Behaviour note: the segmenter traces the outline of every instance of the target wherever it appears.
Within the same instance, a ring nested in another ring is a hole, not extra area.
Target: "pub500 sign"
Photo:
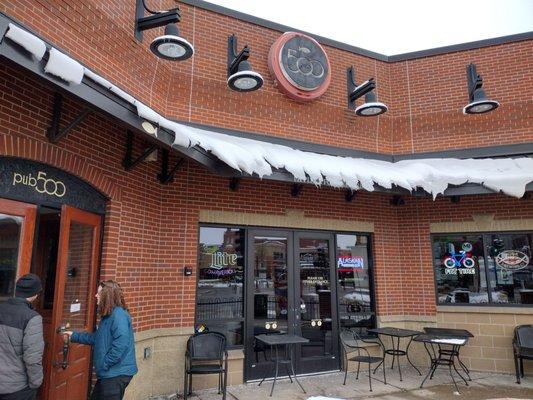
[[[32,187],[39,193],[59,197],[63,197],[66,193],[66,187],[63,182],[56,180],[48,178],[45,172],[39,171],[36,178],[31,174],[25,175],[18,173],[13,173],[13,186],[19,185],[23,185],[27,186]]]

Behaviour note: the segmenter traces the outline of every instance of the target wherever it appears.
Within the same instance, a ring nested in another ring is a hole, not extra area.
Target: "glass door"
[[[335,370],[339,368],[338,350],[336,296],[336,280],[334,264],[334,242],[332,234],[266,230],[249,230],[247,238],[247,255],[246,278],[247,285],[246,308],[246,341],[245,346],[246,380],[253,380],[274,375],[269,348],[256,341],[255,336],[261,334],[294,334],[307,338],[310,342],[296,347],[294,365],[297,374]]]
[[[333,235],[325,233],[296,232],[294,242],[295,246],[294,259],[294,274],[296,283],[294,293],[296,298],[295,319],[296,323],[295,330],[298,335],[308,339],[308,343],[300,345],[296,352],[296,372],[300,374],[332,370],[339,368],[336,302],[336,284]]]
[[[0,299],[14,296],[14,291],[16,278],[30,272],[30,266],[32,251],[37,206],[10,200],[0,198]]]
[[[66,206],[62,206],[61,219],[54,299],[53,319],[52,362],[48,399],[86,400],[89,379],[91,374],[90,363],[91,347],[77,344],[70,344],[67,337],[61,333],[65,330],[92,331],[94,318],[97,269],[100,249],[101,216]]]
[[[293,283],[292,258],[292,235],[288,232],[249,230],[247,240],[247,319],[247,331],[245,348],[246,360],[246,380],[259,379],[266,375],[273,377],[273,373],[269,349],[254,339],[256,335],[267,334],[294,333],[294,314],[290,311],[294,309]]]

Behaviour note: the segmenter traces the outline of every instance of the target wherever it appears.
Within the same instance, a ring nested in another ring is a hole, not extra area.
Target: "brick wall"
[[[194,44],[196,53],[193,58],[183,62],[169,62],[158,59],[148,49],[149,43],[160,31],[145,31],[143,43],[138,43],[133,36],[134,0],[121,0],[110,3],[102,0],[49,2],[42,0],[10,0],[0,3],[0,10],[26,25],[96,71],[169,117],[230,128],[350,148],[398,154],[403,153],[531,142],[533,138],[531,123],[533,112],[533,72],[530,67],[533,56],[531,40],[393,63],[387,63],[326,46],[331,65],[332,80],[330,88],[319,100],[306,104],[300,104],[285,97],[275,87],[267,67],[267,54],[271,45],[281,33],[196,7],[181,4],[182,13],[181,34]],[[227,38],[232,32],[238,36],[240,45],[249,44],[252,50],[251,62],[255,70],[264,76],[265,84],[261,91],[245,94],[231,92],[226,86],[226,58]],[[377,92],[380,100],[389,105],[390,112],[376,118],[358,118],[346,108],[346,68],[354,64],[358,83],[372,76],[378,81]],[[476,63],[489,97],[500,101],[501,107],[494,112],[476,116],[464,116],[461,110],[467,102],[466,65],[471,62]],[[153,8],[168,9],[177,3],[172,0],[153,1]]]
[[[156,59],[147,48],[156,32],[146,32],[142,46],[133,40],[133,1],[97,2],[58,2],[10,0],[0,3],[0,9],[167,116],[190,121],[337,146],[396,154],[400,153],[503,144],[532,142],[533,71],[528,67],[533,57],[531,42],[521,42],[389,64],[326,46],[332,65],[332,84],[324,96],[311,104],[300,104],[285,98],[274,86],[266,66],[267,50],[280,33],[194,7],[182,6],[183,22],[179,25],[183,35],[195,44],[195,58],[182,63],[171,63]],[[353,202],[347,203],[341,190],[305,186],[300,197],[291,197],[289,184],[244,179],[236,193],[228,189],[228,180],[213,175],[191,161],[186,161],[171,185],[160,185],[156,179],[160,163],[144,162],[128,173],[121,166],[126,140],[125,129],[101,114],[94,113],[55,146],[44,136],[52,117],[53,91],[25,73],[3,63],[0,67],[0,155],[10,155],[41,161],[80,176],[110,198],[105,217],[101,279],[117,279],[124,287],[137,333],[157,337],[160,328],[180,329],[181,344],[193,325],[196,277],[198,220],[201,209],[283,215],[287,209],[302,210],[307,217],[374,223],[373,245],[377,312],[381,316],[426,321],[436,317],[439,324],[450,322],[436,310],[430,240],[430,224],[442,221],[470,221],[473,213],[493,213],[497,220],[533,218],[533,200],[519,200],[500,195],[464,196],[457,205],[448,199],[406,198],[405,206],[391,207],[388,195],[359,192]],[[240,46],[248,43],[252,48],[251,65],[266,78],[263,90],[245,95],[229,91],[225,84],[226,39],[230,33],[238,34]],[[378,118],[357,118],[346,109],[345,68],[354,64],[358,82],[375,75],[380,99],[389,105],[390,112]],[[465,67],[471,60],[477,64],[489,96],[502,102],[500,109],[487,115],[463,116],[460,109],[467,103]],[[505,350],[481,350],[484,358],[495,360],[508,351],[508,331],[505,339],[491,338],[492,347]],[[81,105],[66,98],[63,124],[75,117]],[[149,381],[163,375],[167,364],[162,363],[161,371],[143,368],[140,374]],[[137,155],[148,145],[137,138],[134,151]],[[194,276],[184,278],[182,267],[193,266]],[[152,387],[145,392],[135,388],[135,396],[157,394]],[[474,368],[478,349],[473,349],[468,361]],[[159,1],[161,8],[171,6],[173,1]],[[176,377],[170,377],[167,384],[175,385]]]
[[[481,196],[462,196],[459,203],[452,203],[449,198],[439,198],[435,201],[428,198],[406,198],[406,205],[396,208],[399,215],[399,242],[402,284],[403,300],[405,307],[405,314],[412,315],[431,315],[435,313],[436,302],[435,297],[435,288],[430,237],[430,224],[437,222],[468,222],[473,220],[473,214],[494,214],[494,220],[519,220],[533,217],[533,200],[524,200],[498,195],[485,195]]]
[[[153,327],[155,310],[159,307],[153,300],[157,293],[156,279],[159,260],[159,249],[162,244],[159,239],[161,188],[154,177],[159,171],[159,165],[146,163],[132,173],[126,173],[121,166],[125,145],[125,131],[100,115],[92,114],[57,146],[48,143],[45,134],[51,120],[53,103],[53,92],[12,68],[2,64],[0,68],[0,118],[2,126],[0,130],[0,154],[17,156],[36,160],[56,166],[83,178],[110,198],[105,220],[102,262],[102,279],[115,277],[125,285],[138,326],[147,329]],[[63,123],[71,121],[80,107],[67,99]],[[134,151],[139,154],[144,145],[138,143]]]
[[[49,163],[76,174],[95,186],[111,198],[106,217],[102,266],[103,278],[114,277],[124,283],[138,328],[191,326],[194,317],[195,277],[183,277],[182,266],[196,266],[199,210],[206,209],[275,214],[283,214],[286,209],[302,209],[308,217],[375,222],[374,253],[378,312],[382,315],[402,314],[426,315],[435,313],[434,287],[429,238],[430,222],[470,220],[473,213],[495,213],[497,219],[531,218],[533,214],[533,201],[510,198],[502,195],[464,196],[459,204],[450,203],[449,199],[407,198],[405,206],[391,207],[387,195],[360,192],[353,203],[345,203],[343,191],[327,188],[305,187],[300,197],[290,197],[290,184],[244,180],[237,192],[229,191],[227,180],[214,176],[192,162],[187,162],[177,175],[175,182],[167,186],[160,185],[155,178],[159,168],[157,163],[143,163],[131,172],[125,172],[120,164],[124,153],[125,131],[100,115],[93,114],[79,127],[57,145],[48,144],[44,133],[50,121],[53,93],[33,79],[7,66],[0,66],[0,154],[15,155]],[[64,121],[70,121],[78,106],[68,100]],[[140,152],[143,146],[138,140],[135,151]]]

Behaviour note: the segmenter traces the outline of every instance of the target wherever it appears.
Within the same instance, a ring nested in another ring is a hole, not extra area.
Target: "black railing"
[[[208,301],[198,302],[196,307],[197,317],[198,320],[216,319],[239,318],[243,318],[243,298],[213,298]]]

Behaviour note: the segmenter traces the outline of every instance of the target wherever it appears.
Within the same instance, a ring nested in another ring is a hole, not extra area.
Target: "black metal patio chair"
[[[367,340],[363,340],[356,332],[349,330],[342,330],[340,334],[340,338],[344,355],[344,361],[345,375],[343,385],[347,384],[346,383],[348,368],[348,361],[354,361],[358,362],[356,378],[357,380],[359,376],[361,362],[368,364],[369,386],[371,392],[372,390],[372,381],[371,364],[382,362],[384,382],[386,384],[386,380],[385,365],[383,357],[371,356],[368,350],[362,346],[364,343],[379,344],[383,354],[384,350],[378,342]],[[348,353],[353,353],[356,352],[356,355],[351,355]],[[365,354],[361,354],[362,351]]]
[[[514,333],[513,344],[516,379],[518,384],[522,383],[519,378],[524,377],[523,359],[533,360],[533,325],[520,325],[515,328]]]
[[[203,333],[196,333],[188,339],[185,357],[184,386],[184,400],[192,393],[192,375],[198,374],[202,375],[211,374],[218,374],[218,394],[222,393],[222,399],[226,400],[228,361],[227,343],[226,338],[222,333],[216,332],[205,332]]]

